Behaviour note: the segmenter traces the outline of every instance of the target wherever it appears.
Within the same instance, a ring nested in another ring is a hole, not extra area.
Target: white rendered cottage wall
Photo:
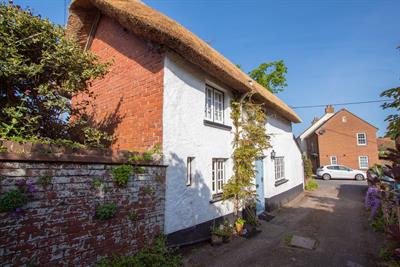
[[[219,201],[214,203],[210,203],[212,196],[211,188],[212,176],[212,158],[226,158],[226,180],[232,176],[232,163],[230,158],[232,153],[232,142],[233,134],[228,130],[220,129],[204,125],[205,89],[207,78],[203,73],[187,63],[183,59],[172,53],[168,53],[165,59],[164,80],[163,126],[163,150],[165,161],[168,165],[166,179],[166,188],[165,234],[169,234],[233,212],[231,203]],[[187,167],[186,167],[187,157],[195,157],[193,171],[194,175],[192,185],[186,186]],[[224,116],[226,125],[231,125],[230,108],[231,92],[224,90],[225,100],[225,109]]]
[[[289,190],[303,183],[304,179],[303,165],[301,152],[296,143],[292,131],[291,123],[275,115],[268,115],[267,120],[266,129],[271,138],[270,142],[272,146],[267,152],[264,161],[264,192],[265,198],[270,198]],[[275,185],[275,168],[274,161],[271,159],[270,154],[273,149],[276,153],[276,157],[284,156],[285,174],[285,179],[289,179],[286,183],[276,186]]]

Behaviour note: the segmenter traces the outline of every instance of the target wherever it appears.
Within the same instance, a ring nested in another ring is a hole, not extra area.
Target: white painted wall
[[[267,150],[265,159],[264,160],[264,190],[265,198],[270,198],[288,190],[303,183],[304,179],[303,165],[301,152],[297,145],[292,132],[291,123],[286,120],[275,115],[268,115],[266,127],[267,131],[271,138],[270,140],[272,147]],[[290,181],[275,187],[275,170],[274,161],[271,159],[270,154],[273,149],[276,153],[276,157],[283,156],[285,165],[285,178]]]
[[[232,202],[221,202],[210,203],[212,194],[211,190],[212,174],[212,158],[227,158],[226,179],[232,177],[232,163],[231,159],[233,132],[204,125],[205,86],[206,82],[214,86],[219,86],[208,79],[204,73],[191,65],[178,56],[171,52],[166,55],[164,74],[163,133],[163,150],[165,163],[169,165],[167,169],[166,195],[165,233],[169,234],[233,212]],[[268,198],[290,189],[302,183],[303,179],[303,171],[301,155],[293,138],[290,122],[270,115],[266,126],[268,133],[272,134],[271,142],[278,155],[285,155],[286,175],[289,180],[286,184],[275,187],[274,166],[269,155],[271,149],[267,151],[264,166],[265,173],[264,175],[265,197]],[[186,163],[187,157],[195,157],[194,164],[195,177],[191,186],[186,186]],[[224,116],[226,125],[232,125],[230,117],[230,102],[232,95],[229,89],[218,87],[225,92],[225,109]]]
[[[168,53],[165,60],[163,118],[163,151],[167,167],[166,195],[165,234],[172,233],[232,212],[232,205],[228,202],[221,202],[210,203],[211,198],[212,164],[212,158],[228,158],[226,180],[232,176],[232,164],[230,159],[232,152],[231,144],[233,135],[230,131],[220,129],[204,125],[205,85],[207,78],[204,74],[192,67],[182,59],[172,53]],[[187,157],[195,157],[194,164],[195,177],[191,186],[186,186],[186,163]],[[230,107],[231,93],[225,90],[225,124],[231,125],[230,115]]]

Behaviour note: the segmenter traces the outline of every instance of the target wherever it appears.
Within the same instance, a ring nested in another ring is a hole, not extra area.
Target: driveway
[[[367,222],[368,216],[363,207],[363,199],[367,186],[365,181],[332,180],[328,181],[318,180],[320,187],[315,191],[306,193],[275,213],[276,217],[269,222],[262,222],[261,228],[262,232],[253,238],[248,240],[238,237],[231,242],[218,247],[213,247],[209,244],[205,244],[195,247],[184,256],[185,266],[189,267],[211,266],[226,267],[243,266],[347,266],[353,267],[364,266],[376,266],[377,255],[383,238],[372,231]],[[315,250],[309,250],[289,247],[286,240],[292,235],[297,235],[317,240],[317,246]]]

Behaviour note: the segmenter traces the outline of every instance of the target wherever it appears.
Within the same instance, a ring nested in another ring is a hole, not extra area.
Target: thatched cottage
[[[176,22],[139,1],[131,0],[76,0],[71,3],[67,34],[77,39],[82,46],[94,52],[103,60],[114,60],[111,69],[104,79],[93,81],[90,89],[96,94],[94,116],[98,121],[111,114],[121,114],[121,120],[114,130],[116,141],[113,149],[145,150],[156,144],[161,145],[167,170],[164,231],[171,243],[188,243],[208,238],[213,220],[232,214],[232,204],[228,201],[222,201],[220,197],[222,186],[232,175],[232,124],[230,116],[230,100],[252,90],[257,98],[265,103],[268,111],[267,131],[271,138],[272,148],[265,152],[265,157],[257,162],[259,173],[257,179],[259,200],[258,212],[276,207],[295,196],[303,190],[303,171],[301,154],[292,135],[292,123],[299,123],[300,119],[292,109],[276,96],[266,90],[205,42]]]

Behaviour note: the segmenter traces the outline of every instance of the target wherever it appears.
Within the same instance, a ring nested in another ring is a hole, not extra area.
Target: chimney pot
[[[325,109],[325,113],[334,113],[334,107],[331,105],[327,105]]]

